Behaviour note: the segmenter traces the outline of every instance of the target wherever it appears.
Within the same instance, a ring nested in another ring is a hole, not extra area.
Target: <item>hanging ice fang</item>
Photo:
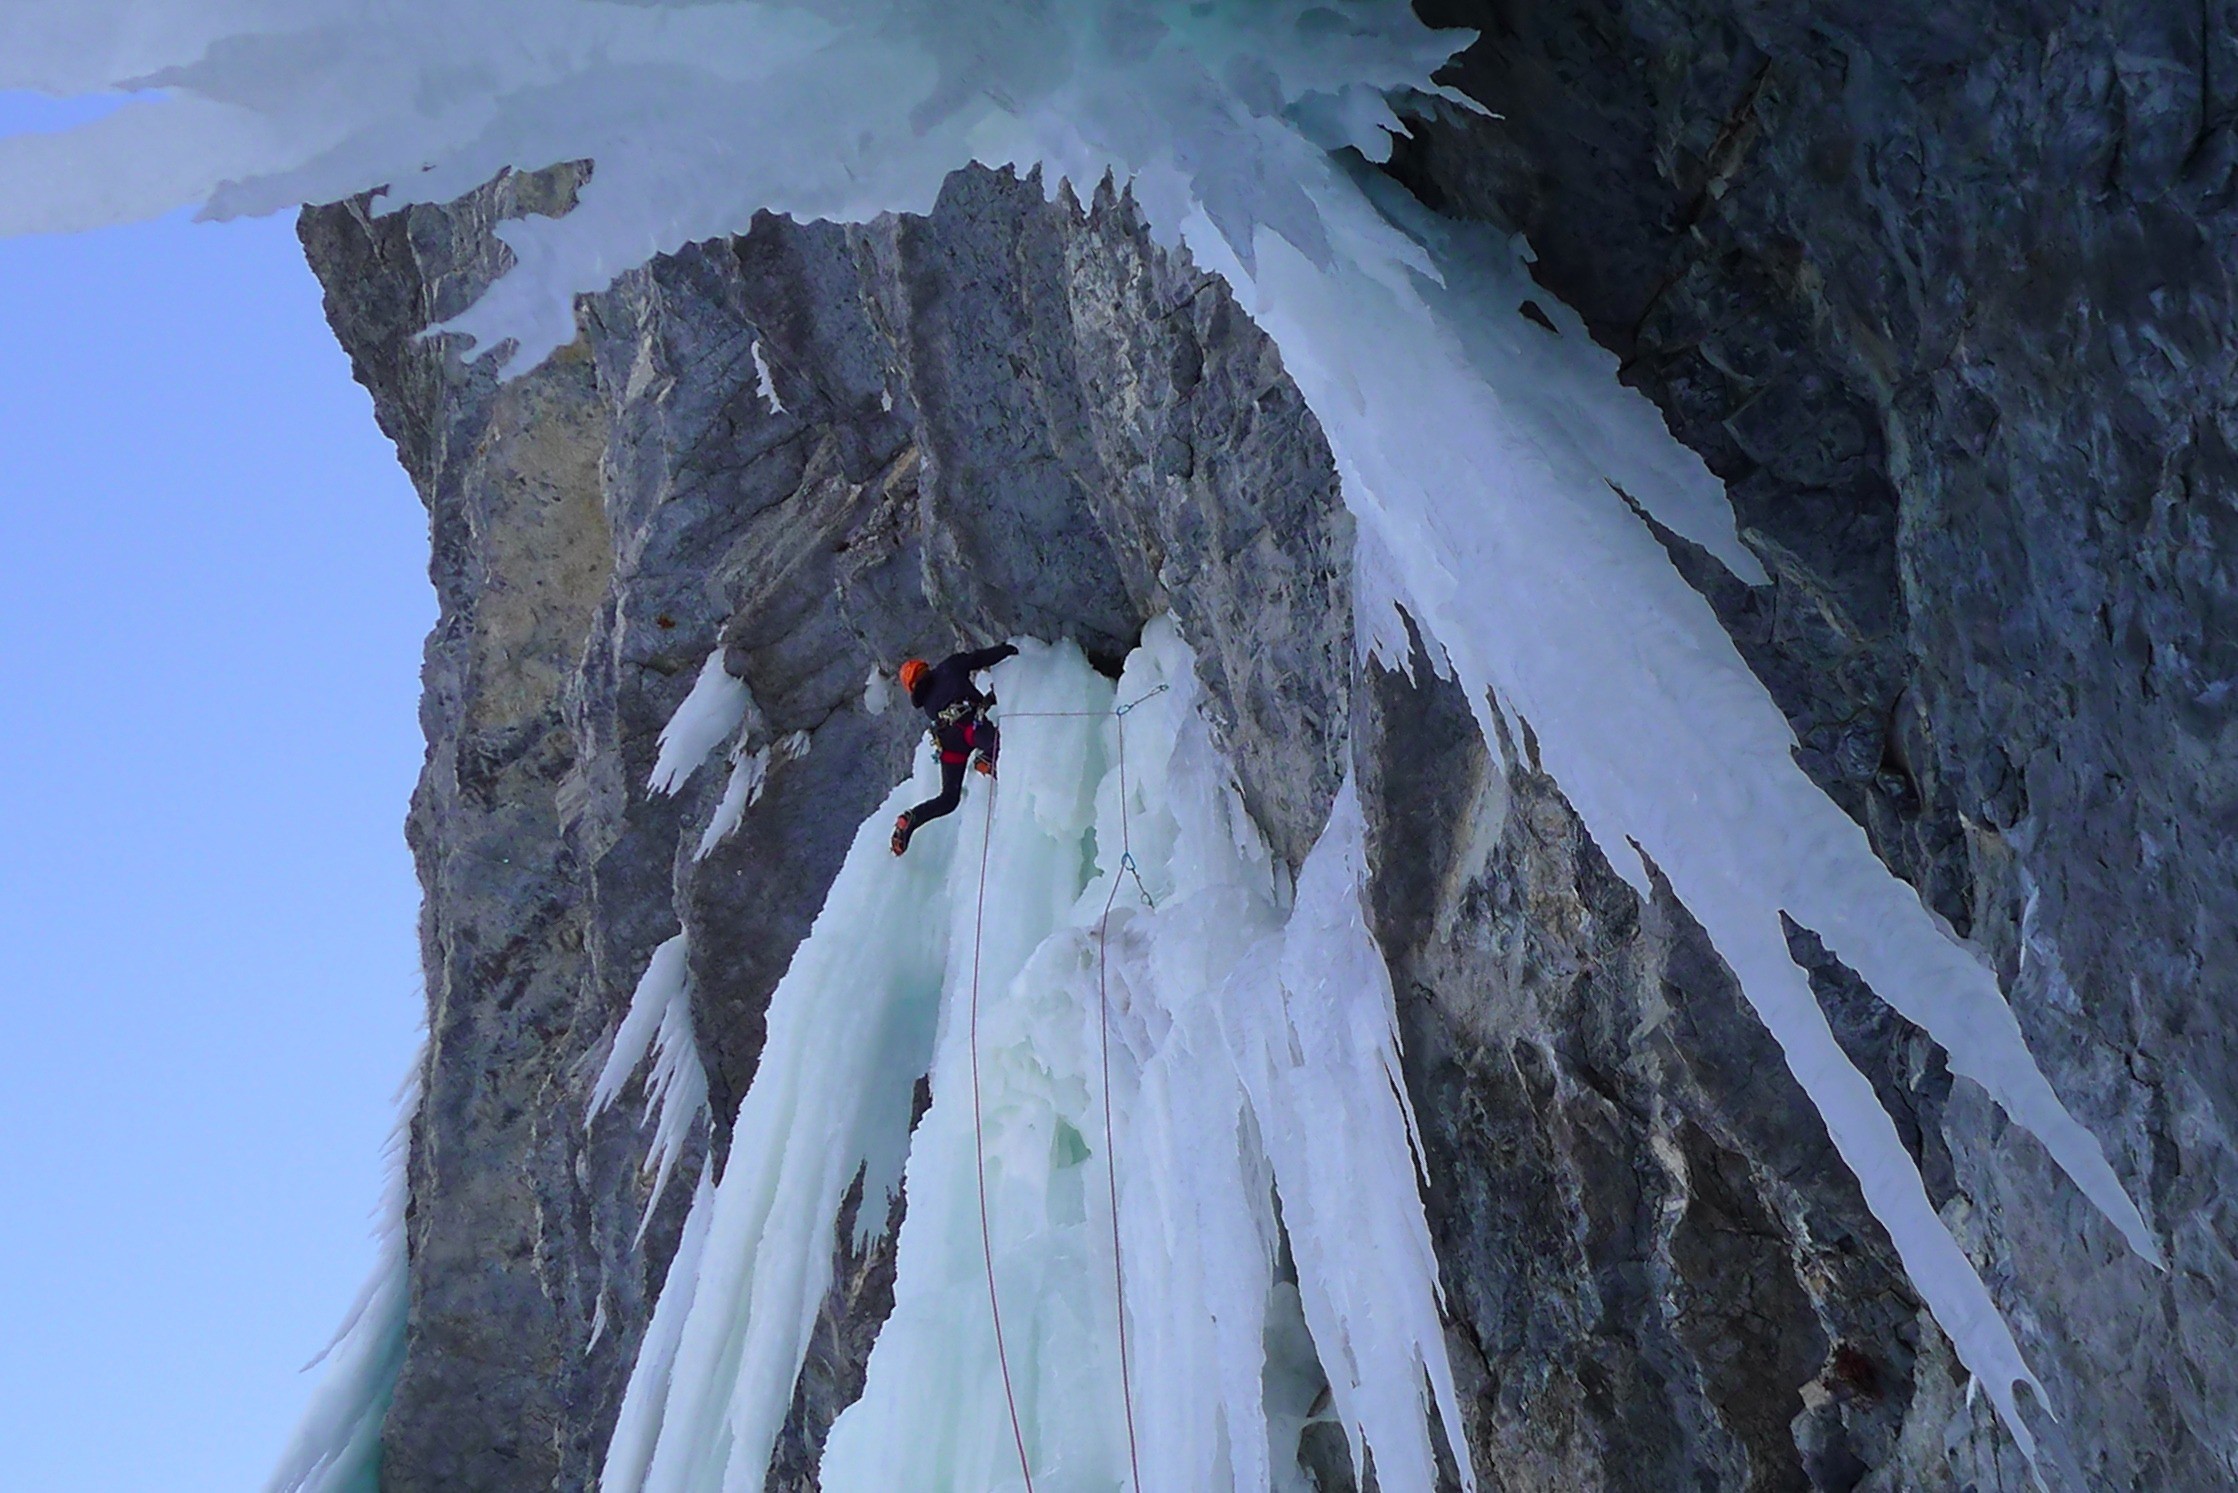
[[[752,707],[752,694],[746,683],[726,670],[724,648],[716,647],[705,660],[693,686],[660,734],[658,758],[649,780],[650,790],[669,795],[678,792],[712,753],[736,735]]]
[[[596,1082],[585,1122],[593,1121],[617,1099],[631,1075],[651,1057],[652,1067],[645,1081],[647,1118],[654,1121],[654,1135],[645,1164],[655,1175],[638,1230],[642,1238],[689,1138],[692,1125],[708,1111],[708,1085],[692,1021],[688,938],[681,933],[661,944],[651,956]]]

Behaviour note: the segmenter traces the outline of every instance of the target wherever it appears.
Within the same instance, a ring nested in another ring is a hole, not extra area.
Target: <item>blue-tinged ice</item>
[[[812,733],[801,731],[749,751],[740,744],[733,748],[725,790],[694,851],[694,860],[703,859],[740,827],[748,810],[761,799],[773,767],[804,757],[812,747]]]
[[[1283,111],[1301,109],[1326,142],[1386,140],[1386,91],[1423,85],[1457,42],[1423,27],[1400,0],[1079,0],[1061,5],[1009,0],[930,4],[928,0],[486,0],[470,6],[419,0],[0,0],[0,87],[79,93],[129,87],[163,94],[76,134],[0,140],[0,234],[85,228],[196,206],[215,218],[258,214],[381,188],[383,207],[450,200],[503,170],[594,158],[598,169],[569,217],[502,225],[520,266],[452,326],[491,344],[515,338],[524,367],[576,338],[571,296],[692,241],[745,229],[756,210],[854,222],[891,210],[927,211],[947,174],[969,161],[1051,167],[1082,182],[1178,160],[1196,198],[1242,239],[1261,221],[1310,237],[1313,212],[1263,143],[1292,133]]]
[[[618,1098],[631,1075],[650,1062],[644,1083],[645,1117],[654,1128],[645,1163],[654,1179],[639,1225],[640,1238],[658,1205],[695,1124],[708,1113],[708,1085],[692,1019],[688,936],[679,933],[659,946],[649,960],[594,1087],[585,1122],[593,1121]]]
[[[745,682],[728,672],[724,661],[725,649],[718,647],[706,658],[693,686],[661,732],[657,759],[648,782],[652,792],[675,794],[717,749],[735,738],[753,706],[751,690]]]
[[[419,1104],[425,1048],[415,1057],[397,1097],[398,1118],[388,1143],[386,1179],[377,1214],[378,1255],[372,1272],[329,1347],[311,1362],[324,1373],[274,1473],[265,1485],[265,1493],[378,1493],[382,1427],[405,1355],[409,1291],[406,1230],[410,1128]]]
[[[2027,1127],[2144,1258],[2159,1260],[2153,1236],[2090,1133],[2067,1112],[2033,1060],[1987,962],[1956,939],[1874,855],[1863,833],[1796,765],[1792,731],[1700,596],[1683,581],[1612,484],[1654,471],[1608,440],[1632,394],[1561,365],[1605,356],[1529,324],[1512,309],[1521,286],[1465,234],[1337,162],[1301,160],[1336,253],[1323,263],[1282,238],[1262,236],[1254,269],[1225,251],[1226,234],[1200,213],[1182,231],[1201,262],[1225,274],[1252,315],[1272,334],[1330,440],[1367,555],[1356,593],[1362,632],[1388,660],[1408,658],[1402,611],[1425,628],[1495,736],[1494,706],[1530,722],[1542,760],[1614,866],[1645,895],[1652,865],[1706,930],[1818,1111],[1925,1300],[2023,1448],[2034,1448],[2013,1392],[2024,1381],[2044,1395],[1978,1274],[1934,1210],[1890,1118],[1841,1048],[1785,940],[1783,915],[1813,930],[1884,999],[1946,1047],[1952,1070],[1980,1084],[2012,1119]],[[1550,385],[1583,408],[1548,409]],[[1652,488],[1630,493],[1653,512],[1661,500]]]
[[[604,1493],[700,1493],[759,1484],[825,1293],[847,1184],[866,1171],[861,1219],[874,1228],[905,1153],[907,1212],[899,1238],[894,1308],[872,1351],[864,1395],[832,1426],[819,1477],[829,1493],[1009,1486],[1019,1466],[987,1293],[989,1246],[1003,1313],[1007,1367],[1037,1488],[1131,1486],[1114,1251],[1123,1259],[1141,1487],[1292,1489],[1311,1387],[1326,1373],[1337,1419],[1392,1493],[1434,1487],[1426,1404],[1459,1426],[1384,963],[1364,921],[1362,817],[1348,788],[1293,889],[1248,816],[1202,718],[1190,651],[1161,619],[1113,689],[1073,648],[1033,645],[996,674],[1008,719],[999,785],[975,782],[956,816],[927,825],[898,863],[884,846],[886,823],[937,776],[929,756],[859,833],[817,924],[772,998],[768,1039],[718,1186],[701,1198],[615,1434]],[[1101,951],[1109,1006],[1111,1135],[1103,1123]],[[926,1074],[933,1101],[911,1134],[909,1099]],[[980,1232],[978,1164],[986,1160],[988,1232]],[[1285,1226],[1297,1281],[1277,1274]]]

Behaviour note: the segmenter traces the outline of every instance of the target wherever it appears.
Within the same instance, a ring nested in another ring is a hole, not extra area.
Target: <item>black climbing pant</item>
[[[938,747],[942,774],[942,786],[939,794],[909,810],[906,817],[912,830],[930,821],[951,814],[959,805],[964,778],[970,756],[976,751],[991,765],[995,762],[999,749],[999,734],[993,722],[978,718],[936,728],[935,736]]]

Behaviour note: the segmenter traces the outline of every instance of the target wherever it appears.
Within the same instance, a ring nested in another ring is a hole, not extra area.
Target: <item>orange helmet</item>
[[[905,692],[914,695],[918,687],[930,672],[929,665],[922,659],[913,657],[902,662],[897,672],[898,679]]]

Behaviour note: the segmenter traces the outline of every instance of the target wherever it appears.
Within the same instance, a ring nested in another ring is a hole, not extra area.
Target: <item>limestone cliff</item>
[[[626,1114],[582,1122],[607,1041],[655,944],[686,930],[714,1115],[728,1117],[753,1074],[768,995],[816,913],[855,828],[905,771],[922,722],[866,686],[900,657],[1023,632],[1072,639],[1116,662],[1149,617],[1170,611],[1189,632],[1253,815],[1294,863],[1312,843],[1343,773],[1351,699],[1350,533],[1325,447],[1267,343],[1216,284],[1155,251],[1126,206],[1105,195],[1091,213],[989,172],[958,177],[932,216],[850,231],[764,220],[750,236],[662,261],[584,306],[582,340],[535,374],[507,385],[415,333],[487,282],[499,263],[489,227],[506,213],[563,210],[579,172],[506,180],[451,209],[375,220],[350,207],[307,215],[304,233],[336,323],[431,510],[442,621],[429,646],[425,719],[432,750],[410,823],[425,885],[432,1086],[413,1135],[411,1354],[390,1416],[384,1482],[399,1489],[588,1487],[679,1222],[673,1200],[638,1250],[643,1143]],[[807,732],[807,751],[777,765],[739,832],[696,860],[722,781],[706,773],[674,800],[646,792],[658,731],[713,649],[752,690],[746,748]],[[779,1470],[804,1486],[824,1424],[853,1394],[891,1270],[878,1259],[847,1262]]]
[[[391,1490],[588,1489],[682,1216],[675,1188],[638,1246],[644,1144],[628,1105],[584,1126],[606,1044],[655,945],[687,930],[716,1147],[758,1058],[762,1013],[856,826],[904,771],[918,724],[865,686],[899,656],[1029,631],[1113,660],[1160,611],[1188,635],[1253,816],[1295,865],[1351,769],[1371,816],[1376,924],[1397,979],[1475,1469],[1496,1489],[2022,1488],[2028,1473],[1964,1380],[1779,1057],[1685,909],[1614,876],[1523,739],[1489,751],[1452,685],[1354,662],[1347,521],[1326,447],[1272,347],[1217,283],[1151,243],[1123,199],[1079,204],[985,170],[955,176],[932,214],[846,229],[763,218],[748,235],[662,259],[581,305],[579,341],[512,384],[420,330],[462,308],[502,265],[499,218],[565,211],[587,168],[564,167],[385,219],[342,205],[303,220],[333,321],[429,509],[441,617],[426,662],[428,765],[409,820],[424,886],[431,1053],[410,1159],[411,1346],[384,1442]],[[2104,1143],[2171,1255],[2165,1275],[2134,1259],[2041,1153],[1798,929],[1794,945],[2053,1393],[2055,1487],[2238,1488],[2238,1277],[2230,1017],[2238,826],[2238,497],[2231,16],[2166,6],[2124,12],[1733,6],[1723,0],[1520,7],[1440,0],[1424,13],[1485,31],[1455,78],[1505,117],[1435,116],[1392,170],[1434,207],[1523,230],[1545,286],[1573,305],[1726,483],[1772,584],[1752,591],[1669,539],[1796,727],[1802,762],[1936,909],[1992,955],[2052,1082]],[[713,652],[752,692],[745,749],[807,733],[733,836],[695,858],[721,779],[704,771],[673,799],[646,791],[660,727]],[[853,1395],[892,1280],[878,1249],[840,1269],[770,1486],[809,1488],[824,1426]]]

